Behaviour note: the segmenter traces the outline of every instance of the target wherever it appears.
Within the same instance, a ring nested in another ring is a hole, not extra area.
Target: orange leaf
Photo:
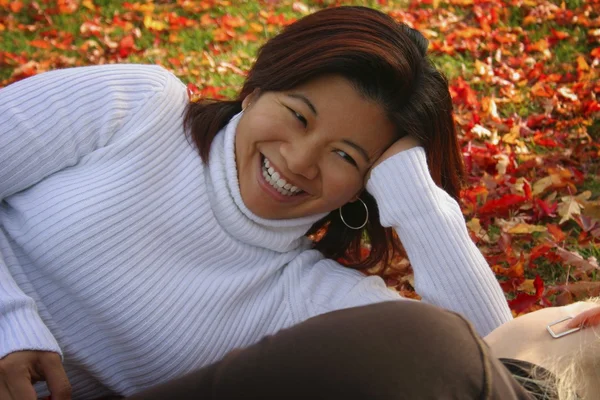
[[[544,82],[540,81],[538,81],[532,86],[530,90],[533,95],[539,97],[545,97],[549,98],[553,97],[554,93],[554,91],[551,86]]]
[[[206,13],[202,15],[200,19],[200,25],[204,27],[210,26],[215,24],[215,22],[208,13]]]
[[[526,47],[526,51],[531,52],[537,51],[539,52],[543,52],[549,48],[549,43],[547,39],[542,39],[537,42],[534,43],[527,46]]]
[[[75,12],[78,8],[79,6],[77,2],[73,0],[58,0],[57,3],[59,11],[62,14],[71,14]]]
[[[521,253],[519,260],[513,265],[508,268],[505,268],[499,265],[495,265],[491,267],[494,273],[498,275],[510,278],[524,279],[524,255]]]
[[[595,47],[591,52],[592,57],[596,58],[600,58],[600,47]]]
[[[580,56],[577,57],[577,70],[580,71],[589,71],[590,68],[587,62],[584,57],[580,55]]]
[[[47,49],[51,48],[51,44],[48,42],[44,40],[40,39],[36,39],[29,42],[29,44],[34,47],[43,49]]]
[[[9,5],[10,9],[12,13],[19,13],[21,10],[23,6],[23,3],[20,1],[12,1]]]
[[[563,232],[559,225],[553,224],[549,224],[545,226],[547,226],[548,230],[554,239],[555,242],[559,243],[566,239],[567,238],[567,234]]]

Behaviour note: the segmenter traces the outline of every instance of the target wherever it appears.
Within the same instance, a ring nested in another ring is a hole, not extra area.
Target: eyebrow
[[[315,116],[318,115],[317,111],[312,102],[305,96],[301,94],[297,93],[288,93],[287,96],[298,99],[304,102],[311,110]],[[342,142],[352,147],[360,153],[367,162],[369,162],[370,158],[366,150],[357,144],[347,139],[342,139]]]
[[[308,106],[315,116],[319,115],[318,114],[316,109],[312,102],[305,96],[301,94],[293,93],[289,93],[288,96],[294,98],[298,99],[302,101]]]
[[[370,158],[366,150],[357,144],[347,139],[342,139],[342,142],[352,147],[360,153],[365,159],[368,163],[370,160]]]

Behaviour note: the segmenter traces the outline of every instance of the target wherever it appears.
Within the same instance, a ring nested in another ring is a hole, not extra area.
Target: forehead
[[[317,114],[315,119],[321,133],[332,138],[349,139],[361,145],[371,154],[390,144],[394,138],[394,127],[382,106],[361,94],[349,80],[337,75],[326,75],[310,81],[283,93],[292,96],[299,94],[307,98],[314,106]]]

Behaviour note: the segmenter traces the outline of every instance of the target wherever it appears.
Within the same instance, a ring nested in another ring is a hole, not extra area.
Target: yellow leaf
[[[135,4],[138,5],[137,10],[142,12],[146,14],[150,14],[154,12],[154,8],[155,8],[153,3],[148,3],[141,5],[139,4]]]
[[[592,195],[591,191],[587,190],[574,197],[581,202],[588,200],[591,196]]]
[[[533,192],[532,190],[533,197],[542,193],[548,188],[552,186],[559,187],[564,187],[572,176],[572,174],[568,169],[564,169],[548,168],[549,175],[545,177],[540,179],[533,184]]]
[[[96,7],[93,3],[93,0],[83,0],[82,3],[82,5],[92,11],[96,11]]]
[[[249,30],[256,33],[262,33],[263,31],[263,26],[260,24],[253,22],[252,21],[249,25],[250,29]]]
[[[516,125],[514,125],[511,129],[509,133],[508,133],[504,135],[503,134],[502,141],[508,144],[516,144],[518,139],[520,138],[520,126]]]
[[[533,188],[532,195],[536,196],[542,193],[553,184],[553,179],[552,175],[551,175],[540,179],[533,184]]]
[[[482,240],[487,243],[491,243],[493,242],[485,230],[481,227],[480,220],[479,218],[472,218],[466,225],[475,235],[478,238]]]
[[[145,15],[143,21],[145,28],[157,31],[162,31],[166,29],[166,26],[164,22],[153,20],[150,15]]]
[[[497,160],[496,168],[498,175],[502,176],[506,174],[507,168],[509,165],[509,157],[505,154],[499,154],[492,157]]]
[[[580,55],[580,56],[577,57],[577,69],[580,71],[588,71],[590,68],[586,61],[584,57]]]
[[[581,203],[586,200],[591,196],[591,191],[586,191],[576,196],[565,196],[561,198],[561,202],[558,207],[557,211],[562,218],[558,224],[562,224],[577,215],[580,215],[583,208],[584,207]]]
[[[531,293],[535,293],[536,289],[534,285],[534,279],[526,279],[518,286],[517,290],[526,292]]]
[[[507,232],[513,234],[529,234],[535,232],[545,232],[547,231],[547,227],[543,226],[533,225],[525,223],[518,223],[510,228]]]

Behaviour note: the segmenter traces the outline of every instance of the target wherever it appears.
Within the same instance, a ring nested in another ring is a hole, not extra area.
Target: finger
[[[40,363],[40,368],[42,373],[45,378],[49,391],[50,391],[52,400],[71,400],[71,386],[58,354],[52,354],[44,358]]]
[[[19,377],[12,377],[8,386],[8,395],[6,399],[17,400],[37,400],[37,394],[32,384],[26,376],[21,376]],[[0,399],[5,399],[4,397],[2,392],[0,392]]]
[[[567,328],[571,329],[571,328],[592,326],[596,326],[600,325],[600,307],[596,307],[585,311],[581,313],[576,316],[567,324]]]

